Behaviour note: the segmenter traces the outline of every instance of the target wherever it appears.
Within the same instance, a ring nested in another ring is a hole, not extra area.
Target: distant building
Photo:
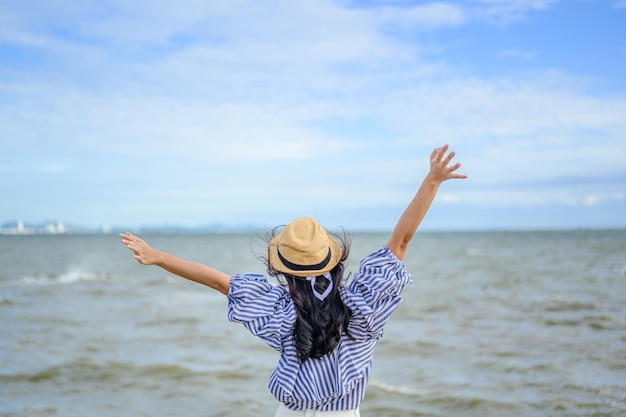
[[[56,224],[52,223],[47,224],[45,228],[46,232],[50,234],[64,234],[66,231],[65,225],[61,222],[59,220]]]
[[[70,232],[63,222],[59,221],[36,225],[25,224],[22,220],[14,221],[0,224],[0,234],[7,235],[23,235],[46,234],[65,234]]]

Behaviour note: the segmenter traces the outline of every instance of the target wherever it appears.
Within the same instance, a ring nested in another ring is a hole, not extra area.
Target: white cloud
[[[439,2],[422,5],[407,7],[383,7],[380,11],[376,11],[381,23],[389,24],[407,28],[430,29],[451,26],[457,26],[467,22],[467,17],[465,11],[457,5]]]
[[[473,18],[481,20],[486,20],[501,24],[508,24],[526,17],[528,13],[539,11],[543,10],[557,3],[560,0],[473,0],[471,8]]]
[[[527,50],[513,49],[505,49],[500,52],[500,56],[507,58],[514,58],[523,60],[528,61],[532,60],[535,56],[535,52]]]
[[[584,199],[584,205],[591,206],[598,204],[598,203],[600,199],[597,195],[592,194],[587,196]]]
[[[622,192],[612,192],[614,193],[594,194],[590,194],[585,196],[583,200],[583,205],[588,206],[595,206],[603,204],[609,202],[622,202],[626,201],[626,194]]]
[[[467,76],[444,62],[425,59],[419,35],[406,39],[388,34],[388,24],[408,30],[459,27],[477,18],[506,23],[551,6],[552,1],[478,1],[467,4],[438,2],[415,6],[386,6],[346,9],[330,1],[275,2],[272,8],[259,3],[190,1],[183,5],[164,2],[54,2],[7,10],[6,26],[0,29],[0,38],[46,59],[23,70],[2,70],[0,93],[11,99],[0,103],[3,152],[82,153],[104,157],[188,161],[205,169],[183,186],[159,184],[166,170],[154,179],[153,191],[177,199],[199,197],[206,204],[215,194],[243,204],[237,196],[265,195],[263,184],[279,176],[304,205],[322,196],[330,203],[346,207],[405,204],[423,174],[431,148],[449,141],[470,178],[465,185],[439,195],[441,203],[541,205],[546,203],[595,204],[612,194],[549,187],[539,190],[532,185],[555,178],[610,174],[623,168],[626,101],[622,98],[593,96],[585,81],[563,73],[539,72],[508,77]],[[359,136],[361,131],[354,127],[351,135],[325,126],[323,122],[332,119],[374,121],[382,127],[380,139]],[[509,49],[501,52],[504,57],[532,60],[537,56],[533,50]],[[204,179],[229,178],[207,190]],[[532,186],[512,189],[505,186],[526,181]],[[47,165],[48,172],[62,172],[63,166]],[[67,33],[56,33],[54,27],[68,27]]]
[[[461,202],[463,199],[461,195],[453,193],[445,192],[438,194],[437,199],[438,202],[446,204],[452,204]]]
[[[509,80],[453,80],[439,84],[425,84],[415,88],[390,93],[381,107],[396,124],[405,130],[407,136],[448,142],[457,146],[467,166],[479,172],[473,178],[488,182],[506,182],[510,179],[521,178],[532,180],[584,173],[609,172],[620,169],[625,150],[622,138],[626,128],[626,101],[618,99],[601,99],[557,85],[550,86],[541,77],[524,82]]]
[[[68,167],[62,164],[45,164],[43,165],[34,166],[33,165],[32,170],[36,172],[48,174],[56,174],[67,171]]]
[[[613,2],[613,7],[616,9],[621,10],[626,9],[626,0],[619,0]]]
[[[404,146],[434,146],[445,141],[462,146],[466,162],[480,170],[478,178],[497,179],[500,171],[514,177],[568,174],[581,168],[577,155],[585,152],[585,170],[597,162],[593,155],[612,167],[619,162],[609,155],[625,128],[622,115],[626,112],[625,101],[587,97],[578,80],[568,81],[565,74],[542,74],[524,79],[453,78],[451,74],[435,83],[419,55],[405,53],[419,48],[386,37],[378,31],[376,11],[344,10],[325,2],[316,7],[306,1],[298,6],[280,2],[283,14],[279,19],[266,8],[254,12],[242,9],[243,19],[234,18],[237,2],[216,10],[198,3],[184,14],[168,21],[169,6],[153,9],[145,16],[138,16],[133,6],[120,3],[115,7],[132,9],[94,28],[84,27],[84,36],[131,36],[131,43],[142,43],[152,34],[158,41],[189,27],[196,36],[218,35],[223,41],[195,43],[145,59],[119,61],[105,45],[81,46],[92,63],[83,64],[77,57],[71,62],[78,77],[61,78],[58,86],[35,80],[33,84],[7,84],[4,89],[17,98],[1,117],[6,130],[23,139],[15,147],[41,142],[41,137],[70,146],[74,142],[97,152],[173,154],[215,161],[221,164],[263,159],[314,158],[336,154],[365,145],[310,129],[318,119],[364,115],[383,122],[409,137]],[[454,10],[441,2],[413,8],[414,13],[407,16],[415,22]],[[483,6],[505,6],[520,10],[545,8],[548,2],[488,2]],[[193,26],[203,13],[208,21],[224,16],[233,19],[234,28]],[[590,131],[597,132],[601,150],[575,144]],[[135,32],[146,31],[139,41],[133,41],[125,20],[141,19]],[[79,84],[84,73],[103,79],[103,86]],[[528,161],[543,166],[528,174]],[[159,33],[150,32],[156,26],[168,19]],[[340,70],[343,64],[353,65],[351,72]],[[30,135],[21,128],[25,125],[38,134]],[[486,156],[491,162],[486,165],[478,162]]]

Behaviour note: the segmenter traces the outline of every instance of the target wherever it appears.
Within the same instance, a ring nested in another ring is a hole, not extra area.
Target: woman
[[[348,285],[343,285],[344,262],[348,257],[349,245],[346,238],[337,240],[326,232],[318,222],[308,217],[297,218],[276,235],[276,228],[268,246],[266,263],[269,275],[278,278],[282,285],[273,287],[263,275],[246,273],[231,276],[207,266],[179,258],[171,254],[151,248],[145,241],[129,233],[121,234],[122,242],[132,251],[137,262],[146,265],[157,265],[177,275],[208,286],[228,296],[228,319],[242,324],[280,353],[279,363],[269,379],[269,388],[279,403],[275,417],[304,416],[358,416],[370,372],[374,346],[383,334],[384,325],[400,302],[402,289],[412,281],[402,261],[409,243],[433,201],[441,183],[449,179],[467,177],[455,172],[461,164],[450,165],[454,152],[447,154],[448,144],[432,151],[429,171],[413,199],[403,213],[387,243],[361,261],[359,270]]]

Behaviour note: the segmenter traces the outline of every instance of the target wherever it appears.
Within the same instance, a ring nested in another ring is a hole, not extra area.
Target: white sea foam
[[[20,281],[26,284],[42,285],[49,284],[70,284],[82,281],[103,281],[108,279],[108,275],[104,273],[86,271],[79,268],[73,268],[61,274],[55,275],[34,275],[36,276],[29,275],[21,277]]]
[[[394,385],[373,379],[371,379],[368,385],[390,393],[394,393],[403,395],[414,396],[426,396],[430,393],[428,390],[420,389],[408,386]]]

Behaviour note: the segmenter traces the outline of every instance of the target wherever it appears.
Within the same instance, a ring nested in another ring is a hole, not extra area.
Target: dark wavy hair
[[[350,252],[351,236],[344,229],[342,235],[328,233],[339,242],[342,252],[339,263],[330,272],[333,283],[333,287],[329,295],[322,301],[314,296],[310,282],[303,278],[294,276],[278,271],[271,266],[266,256],[258,257],[266,264],[269,275],[277,278],[278,282],[286,288],[294,303],[297,317],[293,332],[294,343],[299,360],[303,362],[310,358],[318,359],[333,351],[339,343],[342,331],[352,338],[348,330],[348,324],[352,316],[352,312],[343,302],[340,296],[339,287],[348,277],[344,281],[344,263]],[[323,293],[329,284],[328,280],[322,276],[317,276],[315,285],[318,292]],[[278,226],[266,234],[265,240],[268,244],[275,237],[282,226]]]

